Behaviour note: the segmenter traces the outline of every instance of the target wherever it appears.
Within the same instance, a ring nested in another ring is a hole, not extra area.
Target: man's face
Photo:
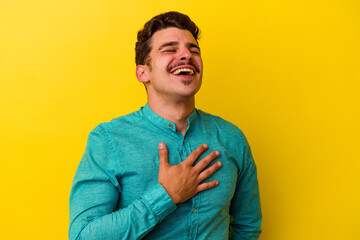
[[[163,97],[180,101],[188,99],[194,96],[200,88],[202,80],[202,72],[203,70],[202,61],[199,48],[197,42],[189,31],[171,27],[155,32],[151,39],[151,45],[152,49],[150,53],[150,58],[149,81],[147,84],[147,88],[149,97],[156,95],[155,97]]]

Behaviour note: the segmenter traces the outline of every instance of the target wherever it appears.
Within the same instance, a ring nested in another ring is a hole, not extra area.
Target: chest
[[[220,156],[208,165],[213,165],[216,161],[221,161],[222,167],[211,176],[203,181],[206,182],[214,180],[219,180],[219,185],[212,189],[200,193],[195,198],[202,206],[203,210],[218,208],[221,209],[229,205],[235,191],[239,167],[238,160],[231,149],[227,149],[221,142],[209,139],[184,139],[168,138],[161,136],[153,136],[148,138],[140,137],[134,137],[129,141],[128,137],[126,143],[117,143],[123,146],[126,144],[126,148],[117,147],[119,159],[117,158],[119,169],[116,169],[118,181],[121,187],[120,199],[119,204],[119,208],[125,207],[143,195],[149,188],[158,183],[159,160],[158,149],[158,143],[163,142],[167,145],[169,156],[169,163],[174,165],[180,163],[186,159],[190,153],[196,149],[201,143],[208,143],[209,149],[201,155],[195,164],[209,153],[216,150],[220,152]]]

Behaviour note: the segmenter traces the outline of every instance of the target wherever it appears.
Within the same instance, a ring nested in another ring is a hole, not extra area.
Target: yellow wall
[[[1,0],[0,5],[0,180],[0,239],[66,239],[68,227],[68,200],[72,179],[84,150],[88,133],[99,123],[136,110],[146,102],[145,89],[135,79],[134,46],[137,30],[153,15],[170,10],[177,10],[189,14],[202,30],[201,44],[205,68],[203,87],[196,98],[198,108],[221,116],[237,124],[247,136],[257,163],[263,212],[263,233],[260,240],[349,239],[360,239],[360,186],[360,126],[360,3],[356,0],[326,0],[192,1],[113,1],[39,0],[23,1]]]

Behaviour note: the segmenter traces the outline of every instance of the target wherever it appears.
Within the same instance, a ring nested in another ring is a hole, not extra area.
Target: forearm
[[[73,240],[78,239],[140,239],[152,230],[154,226],[158,223],[176,208],[171,199],[162,187],[158,184],[143,195],[140,199],[136,200],[131,204],[125,208],[100,216],[92,217],[93,213],[91,209],[75,216],[71,216],[73,220],[70,227],[69,235],[69,239]],[[101,209],[101,206],[96,206],[95,208]]]

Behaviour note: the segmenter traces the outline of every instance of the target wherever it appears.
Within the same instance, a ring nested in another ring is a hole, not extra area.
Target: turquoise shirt
[[[157,115],[147,105],[138,111],[99,125],[89,135],[86,150],[75,175],[70,197],[70,220],[69,239],[76,239],[167,239],[205,239],[209,240],[234,239],[258,239],[261,232],[260,226],[262,218],[256,168],[249,146],[243,133],[234,125],[220,118],[195,109],[188,119],[188,126],[184,136],[176,131],[175,124]],[[209,147],[196,162],[217,149],[221,154],[212,164],[219,160],[223,166],[205,181],[219,180],[219,185],[212,189],[201,192],[186,202],[175,205],[165,190],[158,182],[159,157],[157,145],[163,141],[168,147],[170,164],[178,164],[185,160],[189,154],[201,144],[206,143]]]

